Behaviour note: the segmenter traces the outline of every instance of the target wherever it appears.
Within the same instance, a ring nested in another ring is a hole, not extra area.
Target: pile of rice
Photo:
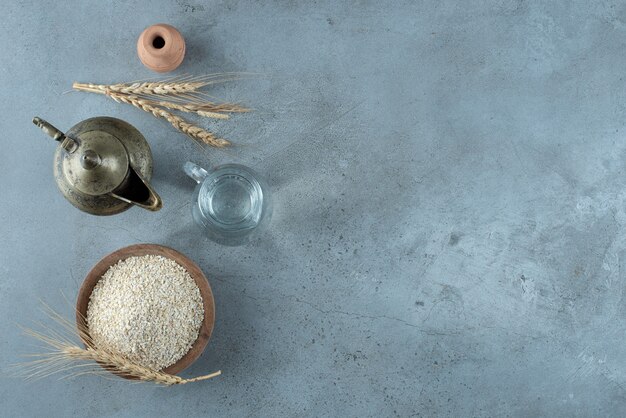
[[[146,255],[127,258],[110,267],[93,289],[87,309],[87,326],[94,345],[122,354],[135,363],[155,370],[160,370],[174,364],[188,352],[197,338],[204,318],[204,309],[200,291],[194,280],[184,268],[173,260],[158,255]]]

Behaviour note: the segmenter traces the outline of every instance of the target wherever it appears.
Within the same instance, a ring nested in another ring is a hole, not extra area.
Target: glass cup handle
[[[186,162],[183,167],[184,171],[187,175],[198,183],[201,183],[209,174],[205,169],[191,162]]]

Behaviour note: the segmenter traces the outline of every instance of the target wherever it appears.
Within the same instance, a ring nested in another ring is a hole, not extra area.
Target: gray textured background
[[[188,254],[208,274],[216,297],[217,321],[212,340],[202,357],[184,375],[191,376],[222,369],[223,377],[204,383],[168,389],[89,377],[58,381],[52,378],[32,383],[6,378],[0,380],[1,415],[8,416],[247,416],[626,416],[626,356],[622,265],[626,255],[626,170],[624,70],[626,66],[626,4],[622,2],[490,1],[486,2],[243,2],[5,2],[0,8],[0,64],[2,147],[0,158],[0,364],[4,367],[34,349],[14,324],[46,319],[37,309],[40,298],[69,317],[80,280],[104,254],[138,241],[165,244]],[[51,173],[54,144],[30,123],[37,114],[63,129],[91,116],[108,115],[128,120],[148,138],[155,157],[154,186],[164,199],[164,209],[154,214],[135,208],[111,218],[92,217],[75,209],[58,193]],[[143,28],[159,21],[175,25],[187,39],[188,56],[176,74],[255,70],[265,77],[218,86],[212,94],[226,100],[241,100],[258,111],[206,126],[239,145],[229,150],[200,152],[191,141],[148,114],[92,94],[67,92],[73,82],[118,82],[155,76],[136,59],[135,42]],[[192,225],[189,204],[194,184],[180,170],[186,159],[205,165],[238,161],[266,174],[275,191],[275,215],[270,230],[249,246],[226,249],[207,240]]]

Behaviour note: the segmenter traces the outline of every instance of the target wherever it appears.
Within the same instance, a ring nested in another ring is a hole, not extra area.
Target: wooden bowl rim
[[[184,370],[199,358],[209,341],[215,323],[215,308],[213,294],[207,278],[197,264],[181,253],[171,248],[156,244],[135,244],[117,250],[105,256],[89,271],[82,284],[79,291],[76,304],[76,321],[77,327],[84,325],[86,330],[86,316],[90,296],[95,286],[102,276],[108,269],[119,261],[133,256],[154,255],[159,255],[173,260],[184,267],[197,284],[203,301],[204,313],[204,318],[200,328],[198,337],[188,352],[175,363],[162,370],[163,372],[174,375]],[[81,339],[83,343],[87,347],[87,342]],[[130,376],[120,375],[126,378]]]

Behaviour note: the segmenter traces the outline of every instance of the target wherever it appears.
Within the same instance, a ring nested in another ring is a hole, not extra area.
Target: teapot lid
[[[76,150],[66,155],[61,165],[62,171],[70,186],[85,194],[93,196],[101,195],[112,192],[122,184],[129,170],[129,158],[127,150],[118,138],[106,132],[98,130],[92,130],[76,135],[79,145]]]

